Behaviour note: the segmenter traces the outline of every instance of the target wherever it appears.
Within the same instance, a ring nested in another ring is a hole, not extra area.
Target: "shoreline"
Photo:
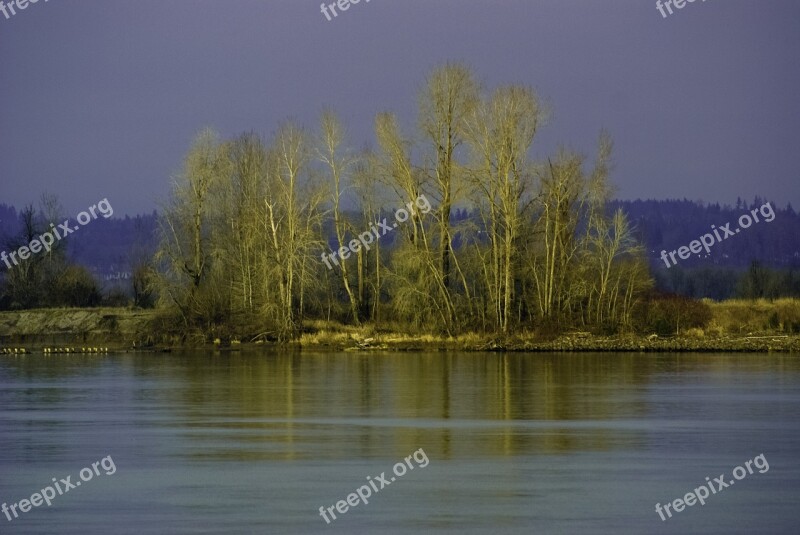
[[[778,335],[765,335],[737,337],[698,338],[686,336],[665,337],[630,335],[608,336],[596,336],[580,332],[579,334],[567,334],[548,340],[532,337],[516,336],[505,339],[487,336],[485,342],[475,343],[474,336],[467,335],[468,341],[459,338],[430,340],[429,336],[413,337],[392,335],[361,339],[354,337],[350,341],[306,343],[291,344],[302,350],[327,350],[361,352],[377,351],[398,352],[418,351],[433,352],[497,352],[566,353],[580,352],[677,353],[709,353],[716,352],[739,353],[789,353],[800,352],[800,336]]]
[[[694,328],[679,336],[668,336],[623,334],[610,336],[595,335],[587,332],[573,332],[547,337],[524,333],[504,337],[486,333],[468,333],[453,337],[424,334],[412,335],[377,329],[373,326],[352,327],[335,323],[309,322],[298,340],[283,344],[265,341],[216,340],[212,343],[182,340],[180,334],[157,331],[163,320],[157,311],[149,310],[99,308],[95,309],[47,309],[0,313],[0,356],[11,354],[43,354],[56,356],[66,354],[102,354],[113,352],[164,352],[196,349],[226,352],[270,350],[304,351],[401,352],[419,351],[430,352],[634,352],[651,353],[666,352],[697,353],[720,352],[739,353],[800,352],[800,335],[766,331],[722,334],[704,332]]]

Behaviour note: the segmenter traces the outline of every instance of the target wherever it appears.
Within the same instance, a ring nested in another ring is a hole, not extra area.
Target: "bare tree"
[[[450,290],[446,285],[437,255],[422,214],[414,210],[400,232],[407,236],[407,240],[394,251],[391,275],[395,286],[393,305],[398,313],[418,326],[431,320],[436,321],[441,328],[451,335],[453,331],[456,312]],[[411,142],[402,136],[394,116],[390,114],[380,114],[376,120],[376,132],[381,150],[377,168],[382,181],[396,193],[398,202],[417,199],[426,193],[428,182],[426,174],[412,163]]]
[[[262,223],[262,230],[267,249],[267,262],[263,263],[263,281],[264,307],[268,314],[275,313],[278,321],[279,337],[283,339],[294,337],[298,331],[302,318],[304,291],[314,272],[309,269],[309,263],[315,251],[320,249],[319,229],[321,222],[320,206],[324,198],[323,189],[311,181],[309,171],[310,149],[307,135],[303,130],[293,124],[285,124],[280,129],[269,149],[267,163],[268,176]],[[276,297],[273,285],[278,289]]]
[[[358,159],[354,170],[353,181],[361,209],[361,228],[368,229],[380,218],[381,210],[386,195],[378,178],[378,165],[376,156],[370,151],[365,150]],[[383,264],[381,239],[375,239],[368,251],[361,247],[358,252],[358,281],[359,303],[367,308],[361,314],[369,314],[371,320],[377,323],[381,321],[382,269]],[[365,289],[367,285],[371,290],[371,297],[368,301],[365,296]]]
[[[532,169],[527,156],[539,127],[542,116],[538,99],[532,89],[516,86],[499,88],[473,115],[468,123],[468,137],[473,153],[476,167],[473,177],[474,190],[480,194],[475,204],[482,209],[490,247],[490,254],[484,273],[497,327],[506,333],[510,330],[517,270],[517,242],[530,214],[529,208],[534,197]]]
[[[453,204],[458,201],[458,195],[461,190],[459,177],[460,171],[457,159],[457,152],[463,142],[467,119],[479,103],[479,89],[470,70],[461,64],[449,63],[435,70],[428,79],[419,97],[419,121],[420,129],[429,147],[431,162],[426,163],[425,168],[432,176],[431,182],[439,204],[435,213],[438,227],[439,267],[443,286],[450,289],[452,246],[451,215]]]
[[[220,222],[220,231],[228,233],[228,237],[220,243],[226,250],[224,254],[230,261],[232,273],[230,277],[231,289],[236,306],[248,312],[255,311],[256,305],[257,281],[261,248],[259,233],[259,222],[263,211],[262,203],[267,177],[267,153],[262,141],[257,135],[250,133],[241,136],[231,143],[229,153],[231,161],[231,180],[225,184],[225,193],[222,205],[224,213]]]
[[[185,160],[183,172],[175,179],[171,200],[163,210],[160,222],[162,239],[156,258],[166,264],[160,281],[161,295],[168,298],[179,308],[186,324],[194,324],[196,318],[210,324],[218,318],[219,312],[218,289],[211,285],[204,289],[204,284],[212,270],[213,257],[211,253],[215,218],[213,199],[221,183],[228,179],[230,171],[226,145],[219,142],[217,135],[207,128],[196,139]]]
[[[342,144],[344,136],[341,123],[334,113],[326,110],[321,117],[321,142],[322,148],[318,153],[318,157],[326,165],[330,178],[332,187],[331,196],[334,221],[334,227],[337,239],[337,250],[345,245],[347,234],[349,229],[341,210],[341,202],[351,178],[350,173],[355,162],[353,158],[342,153]],[[350,308],[353,321],[356,325],[360,324],[359,313],[361,292],[357,295],[351,286],[349,278],[347,262],[343,259],[339,264],[342,281],[350,303]],[[358,259],[363,258],[359,253]]]

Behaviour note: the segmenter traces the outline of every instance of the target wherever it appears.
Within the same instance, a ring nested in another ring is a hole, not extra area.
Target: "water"
[[[110,455],[117,472],[100,468],[89,481],[9,522],[0,512],[0,532],[32,534],[425,533],[465,534],[492,533],[798,533],[800,489],[800,357],[776,355],[707,355],[396,353],[188,353],[165,355],[18,356],[0,358],[0,501],[14,504],[67,475],[78,482],[81,469]],[[763,453],[770,470],[752,475],[663,521],[654,509],[723,474],[728,481],[734,468]],[[415,468],[346,512],[328,525],[319,513],[385,472],[387,481],[395,465],[421,449],[429,464],[408,460]]]

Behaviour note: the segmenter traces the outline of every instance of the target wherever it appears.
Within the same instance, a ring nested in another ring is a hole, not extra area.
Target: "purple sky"
[[[430,68],[449,60],[466,61],[488,88],[512,82],[532,85],[554,112],[535,145],[534,156],[549,154],[560,144],[592,155],[599,130],[607,127],[616,142],[614,181],[620,198],[688,198],[731,203],[758,194],[800,208],[800,3],[795,0],[697,0],[664,20],[650,0],[363,0],[329,23],[321,13],[319,0],[41,0],[8,19],[0,15],[0,201],[18,206],[37,200],[43,190],[57,194],[70,214],[107,197],[118,214],[151,211],[166,194],[191,140],[202,127],[211,126],[227,137],[249,130],[270,136],[279,122],[290,117],[313,128],[324,105],[334,107],[347,123],[353,147],[373,142],[372,121],[377,111],[392,110],[412,125],[417,91]]]

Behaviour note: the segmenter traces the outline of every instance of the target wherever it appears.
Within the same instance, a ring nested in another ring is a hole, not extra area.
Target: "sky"
[[[607,129],[615,141],[613,181],[619,198],[680,198],[734,204],[737,198],[751,199],[756,195],[800,208],[800,2],[793,0],[696,0],[664,18],[651,0],[362,0],[328,22],[317,0],[39,0],[7,18],[0,12],[0,202],[17,206],[38,201],[43,191],[58,195],[67,214],[79,211],[107,197],[117,215],[151,212],[166,198],[191,142],[203,127],[212,127],[225,138],[252,131],[269,138],[283,121],[294,120],[313,130],[324,107],[335,109],[346,122],[351,146],[374,145],[373,120],[377,112],[394,111],[409,129],[415,124],[417,92],[432,69],[450,60],[467,63],[487,90],[510,83],[532,86],[552,112],[535,142],[531,157],[543,158],[563,146],[593,157],[600,129]]]

